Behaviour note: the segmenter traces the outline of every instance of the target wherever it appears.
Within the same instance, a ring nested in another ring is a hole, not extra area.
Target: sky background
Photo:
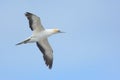
[[[1,0],[0,3],[0,51],[0,80],[120,80],[120,0]],[[49,41],[54,51],[54,59],[53,68],[50,70],[47,68],[43,60],[42,54],[36,46],[36,44],[30,44],[15,46],[15,44],[21,41],[30,36],[32,32],[29,28],[28,21],[24,15],[25,12],[31,12],[39,16],[40,16],[42,24],[46,28],[58,28],[67,33],[61,34],[57,34],[49,37]]]

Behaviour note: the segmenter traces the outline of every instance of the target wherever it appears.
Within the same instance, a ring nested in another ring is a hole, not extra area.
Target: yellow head
[[[59,33],[61,31],[59,29],[55,28],[53,29],[54,33]]]
[[[63,33],[65,32],[61,32],[58,28],[53,28],[55,29],[46,29],[46,31],[48,35],[48,36],[59,33]]]
[[[66,33],[64,32],[63,32],[57,28],[54,28],[53,31],[55,33]]]

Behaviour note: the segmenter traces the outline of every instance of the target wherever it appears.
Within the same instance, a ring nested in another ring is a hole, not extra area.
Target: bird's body
[[[48,37],[52,35],[53,33],[54,35],[54,29],[46,29],[46,30],[39,32],[33,32],[33,34],[28,38],[25,40],[31,39],[26,43],[30,43],[37,42],[41,39],[47,38]]]
[[[44,29],[42,25],[39,17],[31,13],[27,12],[26,13],[25,15],[29,21],[29,23],[30,27],[33,32],[32,35],[23,41],[15,45],[17,45],[29,43],[36,43],[38,47],[43,54],[43,57],[47,66],[51,69],[52,68],[53,58],[53,51],[51,47],[48,42],[48,39],[47,38],[52,35],[60,32],[60,30],[58,29]]]

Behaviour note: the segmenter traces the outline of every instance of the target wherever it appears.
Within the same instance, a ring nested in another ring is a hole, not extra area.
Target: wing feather
[[[53,51],[50,45],[49,44],[47,39],[44,39],[40,40],[40,41],[36,43],[38,47],[43,54],[43,57],[46,64],[50,69],[52,68],[53,60]]]
[[[36,31],[40,31],[44,30],[43,26],[42,25],[39,17],[31,13],[27,12],[26,11],[25,15],[29,21],[29,26],[33,32],[33,30]]]

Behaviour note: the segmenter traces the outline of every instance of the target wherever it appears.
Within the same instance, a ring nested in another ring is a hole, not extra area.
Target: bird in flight
[[[54,34],[61,33],[62,33],[59,29],[55,28],[56,29],[44,29],[44,28],[41,23],[40,18],[36,15],[32,13],[28,12],[26,12],[25,15],[27,18],[29,22],[29,26],[33,33],[32,34],[32,35],[23,41],[19,43],[15,44],[18,45],[29,43],[36,43],[37,46],[43,54],[43,56],[45,63],[49,68],[50,70],[52,68],[53,60],[53,51],[49,43],[47,38],[52,35]]]

